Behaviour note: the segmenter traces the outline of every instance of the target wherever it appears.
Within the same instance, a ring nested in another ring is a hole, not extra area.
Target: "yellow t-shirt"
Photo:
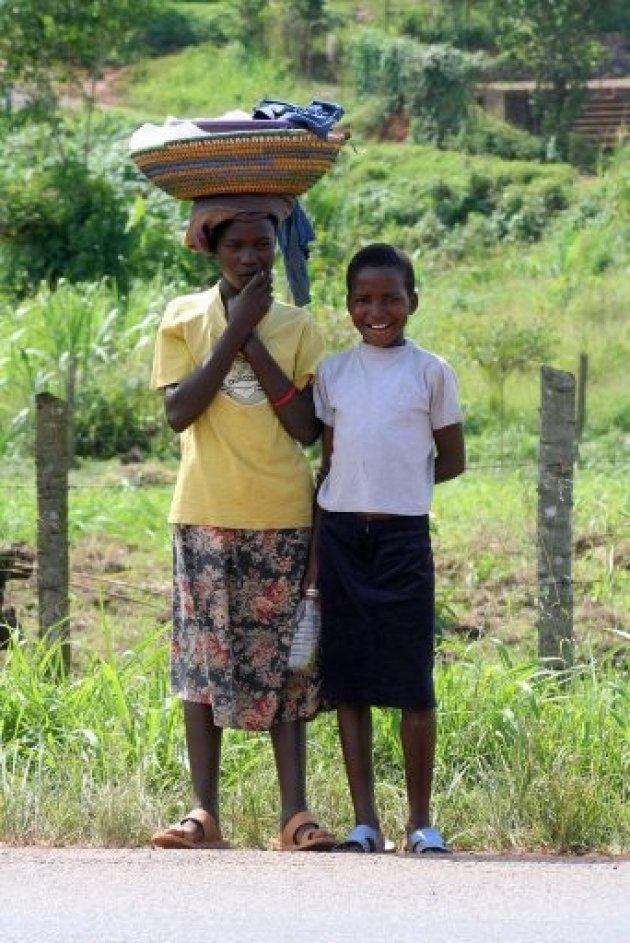
[[[181,461],[169,517],[170,523],[203,524],[236,529],[277,529],[310,526],[312,509],[312,476],[302,448],[283,428],[248,362],[239,355],[226,376],[219,392],[204,413],[181,434]],[[218,285],[207,291],[177,298],[167,306],[157,335],[151,381],[152,388],[162,388],[181,381],[204,362],[224,331],[227,321]],[[310,315],[302,309],[275,301],[256,329],[261,341],[290,380],[301,390],[310,382],[325,350],[322,334]]]

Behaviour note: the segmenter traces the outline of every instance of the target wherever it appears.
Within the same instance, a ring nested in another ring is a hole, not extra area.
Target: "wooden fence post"
[[[68,419],[66,403],[48,393],[36,395],[36,458],[38,525],[38,592],[40,637],[47,639],[51,644],[60,641],[64,669],[68,671],[70,664],[69,603],[68,492]]]
[[[541,414],[539,460],[537,534],[537,558],[539,605],[538,620],[538,655],[556,668],[569,667],[573,658],[572,522],[573,486],[573,471],[575,452],[575,380],[572,374],[545,366],[541,367]]]

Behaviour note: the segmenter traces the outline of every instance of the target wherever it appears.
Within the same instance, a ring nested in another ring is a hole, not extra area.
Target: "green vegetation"
[[[603,50],[597,39],[597,15],[592,0],[558,0],[551,4],[544,0],[513,0],[509,5],[502,5],[498,16],[499,42],[507,56],[518,66],[524,67],[535,80],[534,109],[542,135],[566,156],[568,152],[568,136],[572,123],[579,113],[585,97],[587,81],[602,58]]]
[[[143,120],[164,120],[165,115],[218,115],[228,110],[241,109],[249,113],[259,100],[270,97],[285,100],[309,101],[317,89],[324,98],[321,86],[304,80],[296,84],[296,78],[281,60],[253,59],[239,44],[217,48],[207,44],[185,50],[179,54],[146,61],[132,69],[119,87],[127,102]]]
[[[456,847],[504,850],[533,847],[563,852],[618,851],[630,847],[628,755],[624,742],[630,705],[628,687],[611,659],[585,662],[565,677],[547,673],[532,662],[514,662],[506,648],[498,646],[491,664],[477,650],[449,645],[441,650],[437,674],[441,732],[437,762],[435,808],[441,825]],[[50,676],[56,651],[12,647],[1,677],[3,708],[0,732],[4,746],[0,767],[0,832],[5,840],[108,845],[143,844],[156,824],[177,818],[189,800],[179,703],[169,696],[165,648],[159,636],[120,657],[111,652],[91,660],[82,677],[59,682]],[[263,846],[278,829],[270,745],[266,737],[229,731],[223,753],[224,813],[227,835],[238,844]],[[311,725],[309,779],[316,813],[340,834],[346,830],[352,815],[342,777],[330,773],[341,768],[340,750],[332,717],[322,716]],[[405,806],[396,711],[376,712],[376,774],[385,830],[396,836],[403,830]]]
[[[76,86],[81,62],[95,82],[103,65],[127,63],[108,90],[116,106],[94,112],[96,85],[87,85],[88,109],[61,109],[61,77],[67,55],[38,62],[35,102],[12,113],[0,112],[0,308],[0,534],[34,546],[36,537],[33,471],[33,394],[45,390],[73,397],[76,465],[71,474],[70,509],[73,675],[54,684],[49,669],[57,655],[37,646],[33,582],[9,582],[8,602],[17,608],[26,637],[0,657],[0,835],[4,840],[141,844],[158,822],[174,819],[189,802],[179,705],[169,697],[166,664],[170,554],[166,520],[178,445],[164,423],[161,400],[147,389],[153,334],[167,299],[211,282],[214,265],[180,248],[186,209],[141,180],[127,156],[126,140],[142,121],[251,108],[263,96],[305,103],[314,97],[342,101],[354,136],[330,174],[303,199],[318,232],[310,263],[314,312],[334,350],[354,339],[344,304],[343,269],[355,248],[373,239],[394,241],[410,251],[419,279],[421,304],[408,329],[417,342],[444,355],[456,366],[465,405],[470,472],[437,490],[433,519],[439,581],[441,734],[435,812],[453,844],[466,848],[620,851],[630,849],[627,626],[629,561],[627,471],[630,428],[627,370],[629,347],[630,148],[590,163],[590,176],[554,159],[544,142],[477,110],[470,84],[476,68],[508,69],[503,49],[496,48],[496,4],[399,2],[387,20],[385,3],[366,0],[359,15],[349,1],[214,2],[164,4],[149,21],[124,23],[117,41],[94,46],[95,30],[78,39],[68,76]],[[575,371],[582,352],[590,357],[586,428],[576,469],[574,539],[576,666],[567,676],[551,675],[535,663],[536,584],[535,559],[536,466],[540,362]],[[237,843],[263,845],[276,828],[269,746],[264,738],[232,734],[226,740],[225,819]],[[350,815],[332,717],[324,715],[313,724],[310,776],[314,807],[326,822],[343,832]],[[378,786],[387,829],[397,835],[404,812],[395,712],[380,712],[377,729]],[[31,56],[2,53],[16,29],[42,27],[30,0],[20,0],[22,14],[0,41],[0,87],[26,78]],[[610,1],[598,7],[596,28],[627,29],[625,5]],[[531,54],[513,24],[512,49]],[[54,27],[59,0],[46,0]],[[115,4],[121,17],[134,13],[126,3]],[[278,293],[287,292],[279,269]]]
[[[403,116],[411,122],[410,132],[413,140],[429,142],[442,147],[448,135],[457,132],[464,127],[473,99],[473,82],[477,79],[481,66],[480,60],[451,46],[443,45],[422,46],[406,38],[383,39],[378,33],[362,32],[351,47],[351,69],[352,81],[357,97],[377,96],[383,105],[383,119],[388,120],[395,116]]]

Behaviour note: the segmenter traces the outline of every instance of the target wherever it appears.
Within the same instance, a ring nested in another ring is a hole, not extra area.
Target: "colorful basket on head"
[[[151,182],[172,196],[184,200],[225,194],[258,193],[300,196],[317,182],[331,167],[346,139],[345,134],[332,132],[324,140],[307,130],[295,128],[261,128],[258,121],[254,130],[242,130],[243,123],[235,130],[209,133],[205,136],[172,141],[135,151],[130,157]]]

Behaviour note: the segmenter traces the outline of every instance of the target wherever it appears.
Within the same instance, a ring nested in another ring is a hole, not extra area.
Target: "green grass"
[[[460,479],[437,487],[433,505],[434,545],[437,557],[438,597],[445,610],[445,634],[480,637],[486,641],[495,637],[516,647],[521,654],[533,656],[537,648],[536,611],[537,590],[536,561],[537,466],[532,458],[516,468],[510,466],[513,456],[511,452],[503,467],[495,460],[492,467],[486,467],[483,458]],[[599,464],[576,466],[574,482],[574,632],[579,653],[594,648],[601,651],[618,644],[628,629],[627,613],[630,609],[630,534],[628,527],[630,508],[627,484],[628,464],[604,464],[599,455]]]
[[[280,60],[264,60],[243,54],[236,46],[216,47],[209,43],[133,67],[120,85],[121,104],[134,109],[145,120],[154,120],[160,123],[169,115],[180,117],[212,117],[237,108],[251,114],[252,108],[263,98],[286,100],[307,104],[313,97],[326,98],[331,89],[307,82],[297,82]]]
[[[630,819],[628,801],[630,692],[624,672],[610,659],[584,661],[564,678],[547,673],[533,662],[515,660],[499,645],[491,662],[475,647],[448,646],[441,651],[436,672],[441,721],[434,800],[435,815],[455,848],[618,852],[630,849]],[[157,824],[179,817],[190,801],[179,703],[168,694],[166,651],[162,637],[156,634],[128,653],[94,658],[82,676],[61,680],[51,671],[52,654],[41,648],[12,647],[1,676],[3,754],[0,760],[0,839],[6,841],[117,846],[143,844]],[[238,844],[264,846],[277,827],[276,785],[268,736],[229,731],[226,736],[223,760],[223,817],[226,834]],[[349,827],[351,817],[333,716],[325,714],[310,725],[309,781],[312,804],[318,817],[341,834]],[[404,788],[396,711],[375,711],[377,792],[385,831],[398,836],[405,820]]]

